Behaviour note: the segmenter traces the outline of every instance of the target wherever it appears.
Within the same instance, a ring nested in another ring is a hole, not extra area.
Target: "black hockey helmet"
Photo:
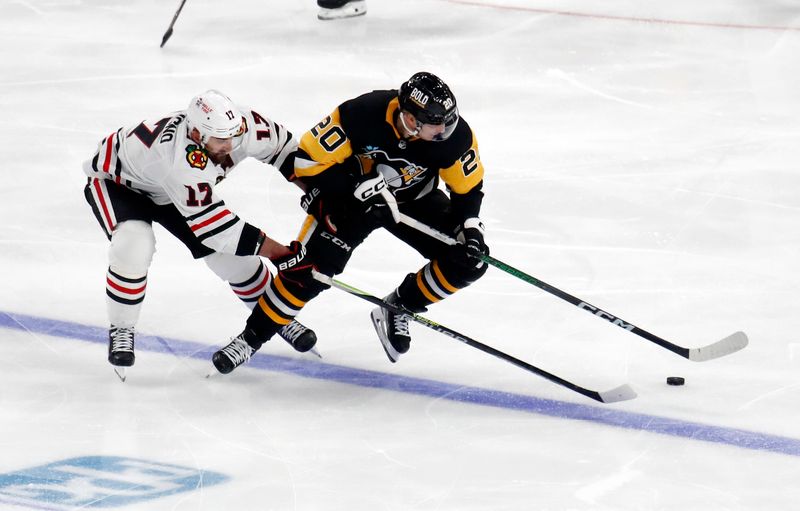
[[[439,77],[427,72],[418,72],[407,81],[402,84],[399,90],[399,102],[401,109],[408,111],[416,118],[419,130],[420,124],[445,125],[445,131],[437,136],[434,140],[445,140],[453,133],[459,121],[459,117],[456,100],[449,87]]]

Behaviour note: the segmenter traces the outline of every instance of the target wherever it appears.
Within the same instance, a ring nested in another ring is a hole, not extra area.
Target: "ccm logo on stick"
[[[634,325],[626,323],[612,315],[598,308],[584,302],[581,302],[578,306],[579,308],[587,310],[591,312],[595,315],[612,323],[620,327],[630,331],[634,330]]]

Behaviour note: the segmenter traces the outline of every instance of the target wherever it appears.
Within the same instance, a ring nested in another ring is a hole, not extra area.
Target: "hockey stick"
[[[173,32],[173,28],[180,13],[186,2],[186,0],[182,0],[177,10],[174,15],[172,20],[166,32],[164,33],[160,46],[162,49],[171,36]]]
[[[447,336],[544,378],[548,380],[599,402],[608,403],[632,399],[636,397],[636,393],[627,383],[608,391],[600,392],[584,388],[514,357],[482,343],[424,317],[388,302],[316,271],[312,270],[313,277],[319,281],[398,314],[406,314],[412,320]]]
[[[745,333],[741,331],[736,332],[720,340],[703,347],[695,348],[686,348],[670,342],[582,300],[542,281],[528,274],[486,254],[476,254],[480,260],[535,286],[576,306],[596,316],[633,333],[668,350],[692,361],[700,362],[715,359],[739,351],[748,345],[748,339]],[[456,245],[456,240],[407,215],[399,213],[400,222],[424,233],[448,245]]]

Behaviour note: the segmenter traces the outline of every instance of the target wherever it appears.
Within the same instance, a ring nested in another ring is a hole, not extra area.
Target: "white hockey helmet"
[[[197,129],[201,137],[201,144],[205,145],[210,137],[225,139],[235,137],[242,134],[244,130],[243,117],[230,98],[218,91],[211,89],[193,98],[187,109],[187,126],[190,133],[193,129]]]

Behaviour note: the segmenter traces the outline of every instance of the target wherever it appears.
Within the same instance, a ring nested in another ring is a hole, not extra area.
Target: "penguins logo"
[[[206,168],[208,161],[208,156],[204,150],[194,145],[190,145],[186,147],[187,156],[186,157],[187,161],[191,167],[203,170]]]

